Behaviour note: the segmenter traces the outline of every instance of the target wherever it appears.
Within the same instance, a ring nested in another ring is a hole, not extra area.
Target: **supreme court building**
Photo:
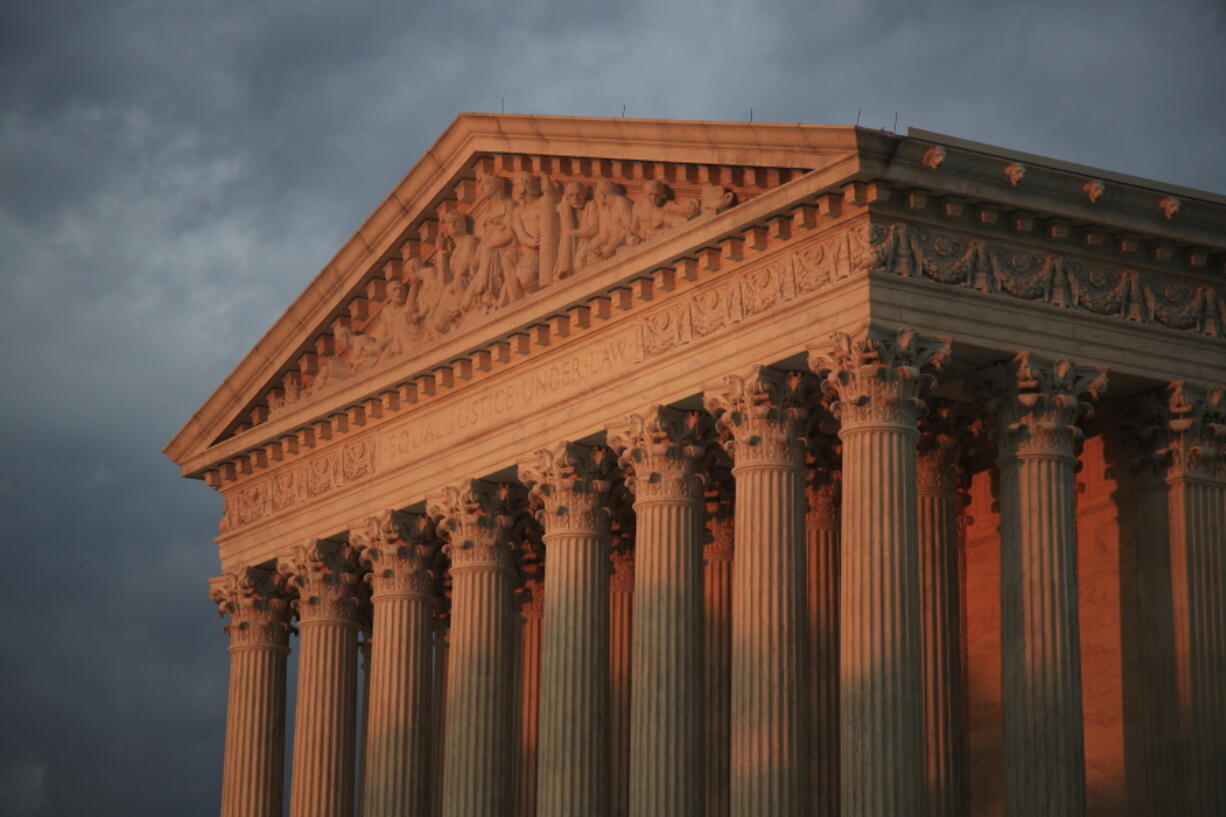
[[[901,135],[854,127],[461,114],[166,447],[170,458],[225,497],[211,596],[228,620],[230,675],[220,814],[229,817],[424,817],[937,817],[941,816],[1226,815],[1226,197],[923,132]],[[296,704],[287,712],[287,668],[296,661]]]

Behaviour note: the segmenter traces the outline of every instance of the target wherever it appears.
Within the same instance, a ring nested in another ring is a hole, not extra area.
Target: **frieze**
[[[747,267],[744,271],[688,295],[675,304],[645,316],[640,324],[640,345],[644,359],[656,357],[794,301],[847,279],[868,272],[871,260],[868,243],[869,229],[868,224],[858,224],[802,245],[762,264]]]
[[[905,223],[873,224],[870,231],[871,273],[925,279],[944,284],[1136,322],[1219,338],[1226,324],[1226,287],[1200,282],[1174,280],[1155,272],[1123,268],[1063,255],[1032,251],[973,238],[967,238],[926,230]]]
[[[366,434],[335,449],[312,454],[275,472],[243,484],[225,494],[220,534],[231,532],[422,457],[441,451],[459,440],[494,429],[506,419],[582,393],[595,381],[611,378],[629,370],[639,359],[634,328],[629,328],[601,342],[525,372],[511,380],[434,410],[409,416],[374,435]]]

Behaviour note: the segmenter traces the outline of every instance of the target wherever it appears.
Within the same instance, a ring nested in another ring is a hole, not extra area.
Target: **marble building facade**
[[[167,456],[225,497],[210,595],[228,622],[230,673],[221,805],[226,817],[715,817],[1221,814],[1226,808],[1226,284],[1226,197],[912,130],[906,136],[852,127],[462,114],[455,121],[168,445]],[[294,711],[286,710],[290,660],[297,666]]]

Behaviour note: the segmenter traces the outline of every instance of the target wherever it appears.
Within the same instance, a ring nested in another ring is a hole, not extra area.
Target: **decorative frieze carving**
[[[1167,479],[1194,479],[1226,481],[1226,389],[1206,387],[1181,381],[1174,381],[1163,389],[1145,393],[1132,403],[1129,413],[1132,419],[1124,424],[1141,446],[1147,463],[1156,474]]]
[[[699,412],[684,412],[662,406],[655,406],[645,411],[629,415],[626,421],[609,429],[607,438],[609,446],[620,453],[619,464],[624,471],[626,487],[635,494],[636,505],[655,499],[685,501],[696,501],[702,497],[702,479],[694,466],[704,455],[706,430]]]
[[[813,241],[720,282],[688,295],[672,306],[645,316],[640,325],[642,354],[645,359],[656,357],[727,328],[867,271],[870,263],[867,224],[859,224]]]
[[[790,463],[798,466],[803,463],[805,444],[802,435],[806,413],[804,375],[799,372],[783,372],[755,365],[745,373],[728,375],[718,387],[704,391],[704,405],[716,419],[717,428],[726,441],[725,448],[738,468],[759,463]]]
[[[1226,288],[1205,283],[1185,282],[1154,273],[1120,268],[1057,254],[1047,254],[926,230],[900,222],[874,225],[871,230],[872,273],[924,278],[940,283],[1132,321],[1218,337],[1226,324]]]
[[[291,602],[302,624],[312,621],[347,621],[356,626],[361,602],[359,595],[359,569],[353,548],[349,545],[326,540],[318,540],[312,544],[295,546],[290,553],[279,561],[278,570],[286,579],[289,585],[297,589],[297,599]]]
[[[290,605],[284,577],[274,571],[261,568],[247,567],[210,580],[210,597],[218,606],[219,615],[229,617],[230,621],[222,630],[231,636],[231,646],[250,645],[286,647],[289,629]]]
[[[427,514],[436,521],[438,532],[448,541],[443,551],[451,558],[452,572],[467,567],[495,567],[514,570],[515,559],[509,535],[519,510],[520,498],[514,486],[504,483],[489,484],[476,480],[466,480],[458,484],[447,487],[429,500]]]
[[[390,594],[434,597],[436,582],[439,572],[437,562],[439,543],[432,520],[420,514],[403,514],[392,510],[363,518],[349,530],[349,544],[357,550],[361,564],[371,571],[365,577],[376,597]]]
[[[1106,391],[1108,369],[1079,367],[1065,358],[1049,364],[1024,351],[1017,354],[1009,361],[993,366],[981,381],[989,397],[989,405],[998,422],[997,432],[1002,452],[1008,450],[1011,456],[1022,457],[1033,455],[1074,458],[1083,433],[1076,423],[1092,412],[1089,403],[1082,399],[1083,395],[1096,400]]]
[[[606,496],[611,484],[611,470],[614,464],[612,452],[603,447],[589,447],[565,441],[550,448],[537,450],[531,458],[519,466],[519,480],[530,488],[530,500],[537,512],[537,518],[548,533],[578,532],[599,532],[607,524]]]
[[[809,366],[823,380],[822,389],[833,398],[830,409],[840,420],[844,430],[860,426],[886,424],[912,429],[925,406],[919,396],[936,382],[933,376],[922,371],[927,366],[938,370],[951,356],[951,341],[947,338],[925,338],[909,329],[891,330],[868,325],[854,336],[839,332],[832,334],[830,346],[810,349]]]

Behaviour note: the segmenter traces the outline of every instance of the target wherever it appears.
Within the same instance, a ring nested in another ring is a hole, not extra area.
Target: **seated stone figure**
[[[599,228],[588,249],[588,258],[603,259],[612,257],[617,250],[625,244],[630,233],[633,208],[633,202],[623,193],[620,185],[608,180],[603,180],[596,185],[595,200],[598,210]]]
[[[485,174],[479,179],[479,188],[484,200],[484,207],[480,212],[474,232],[479,242],[474,274],[463,304],[464,312],[480,304],[488,310],[498,305],[501,298],[501,289],[514,271],[514,247],[515,235],[512,225],[514,204],[507,191],[506,179],[493,174]]]

